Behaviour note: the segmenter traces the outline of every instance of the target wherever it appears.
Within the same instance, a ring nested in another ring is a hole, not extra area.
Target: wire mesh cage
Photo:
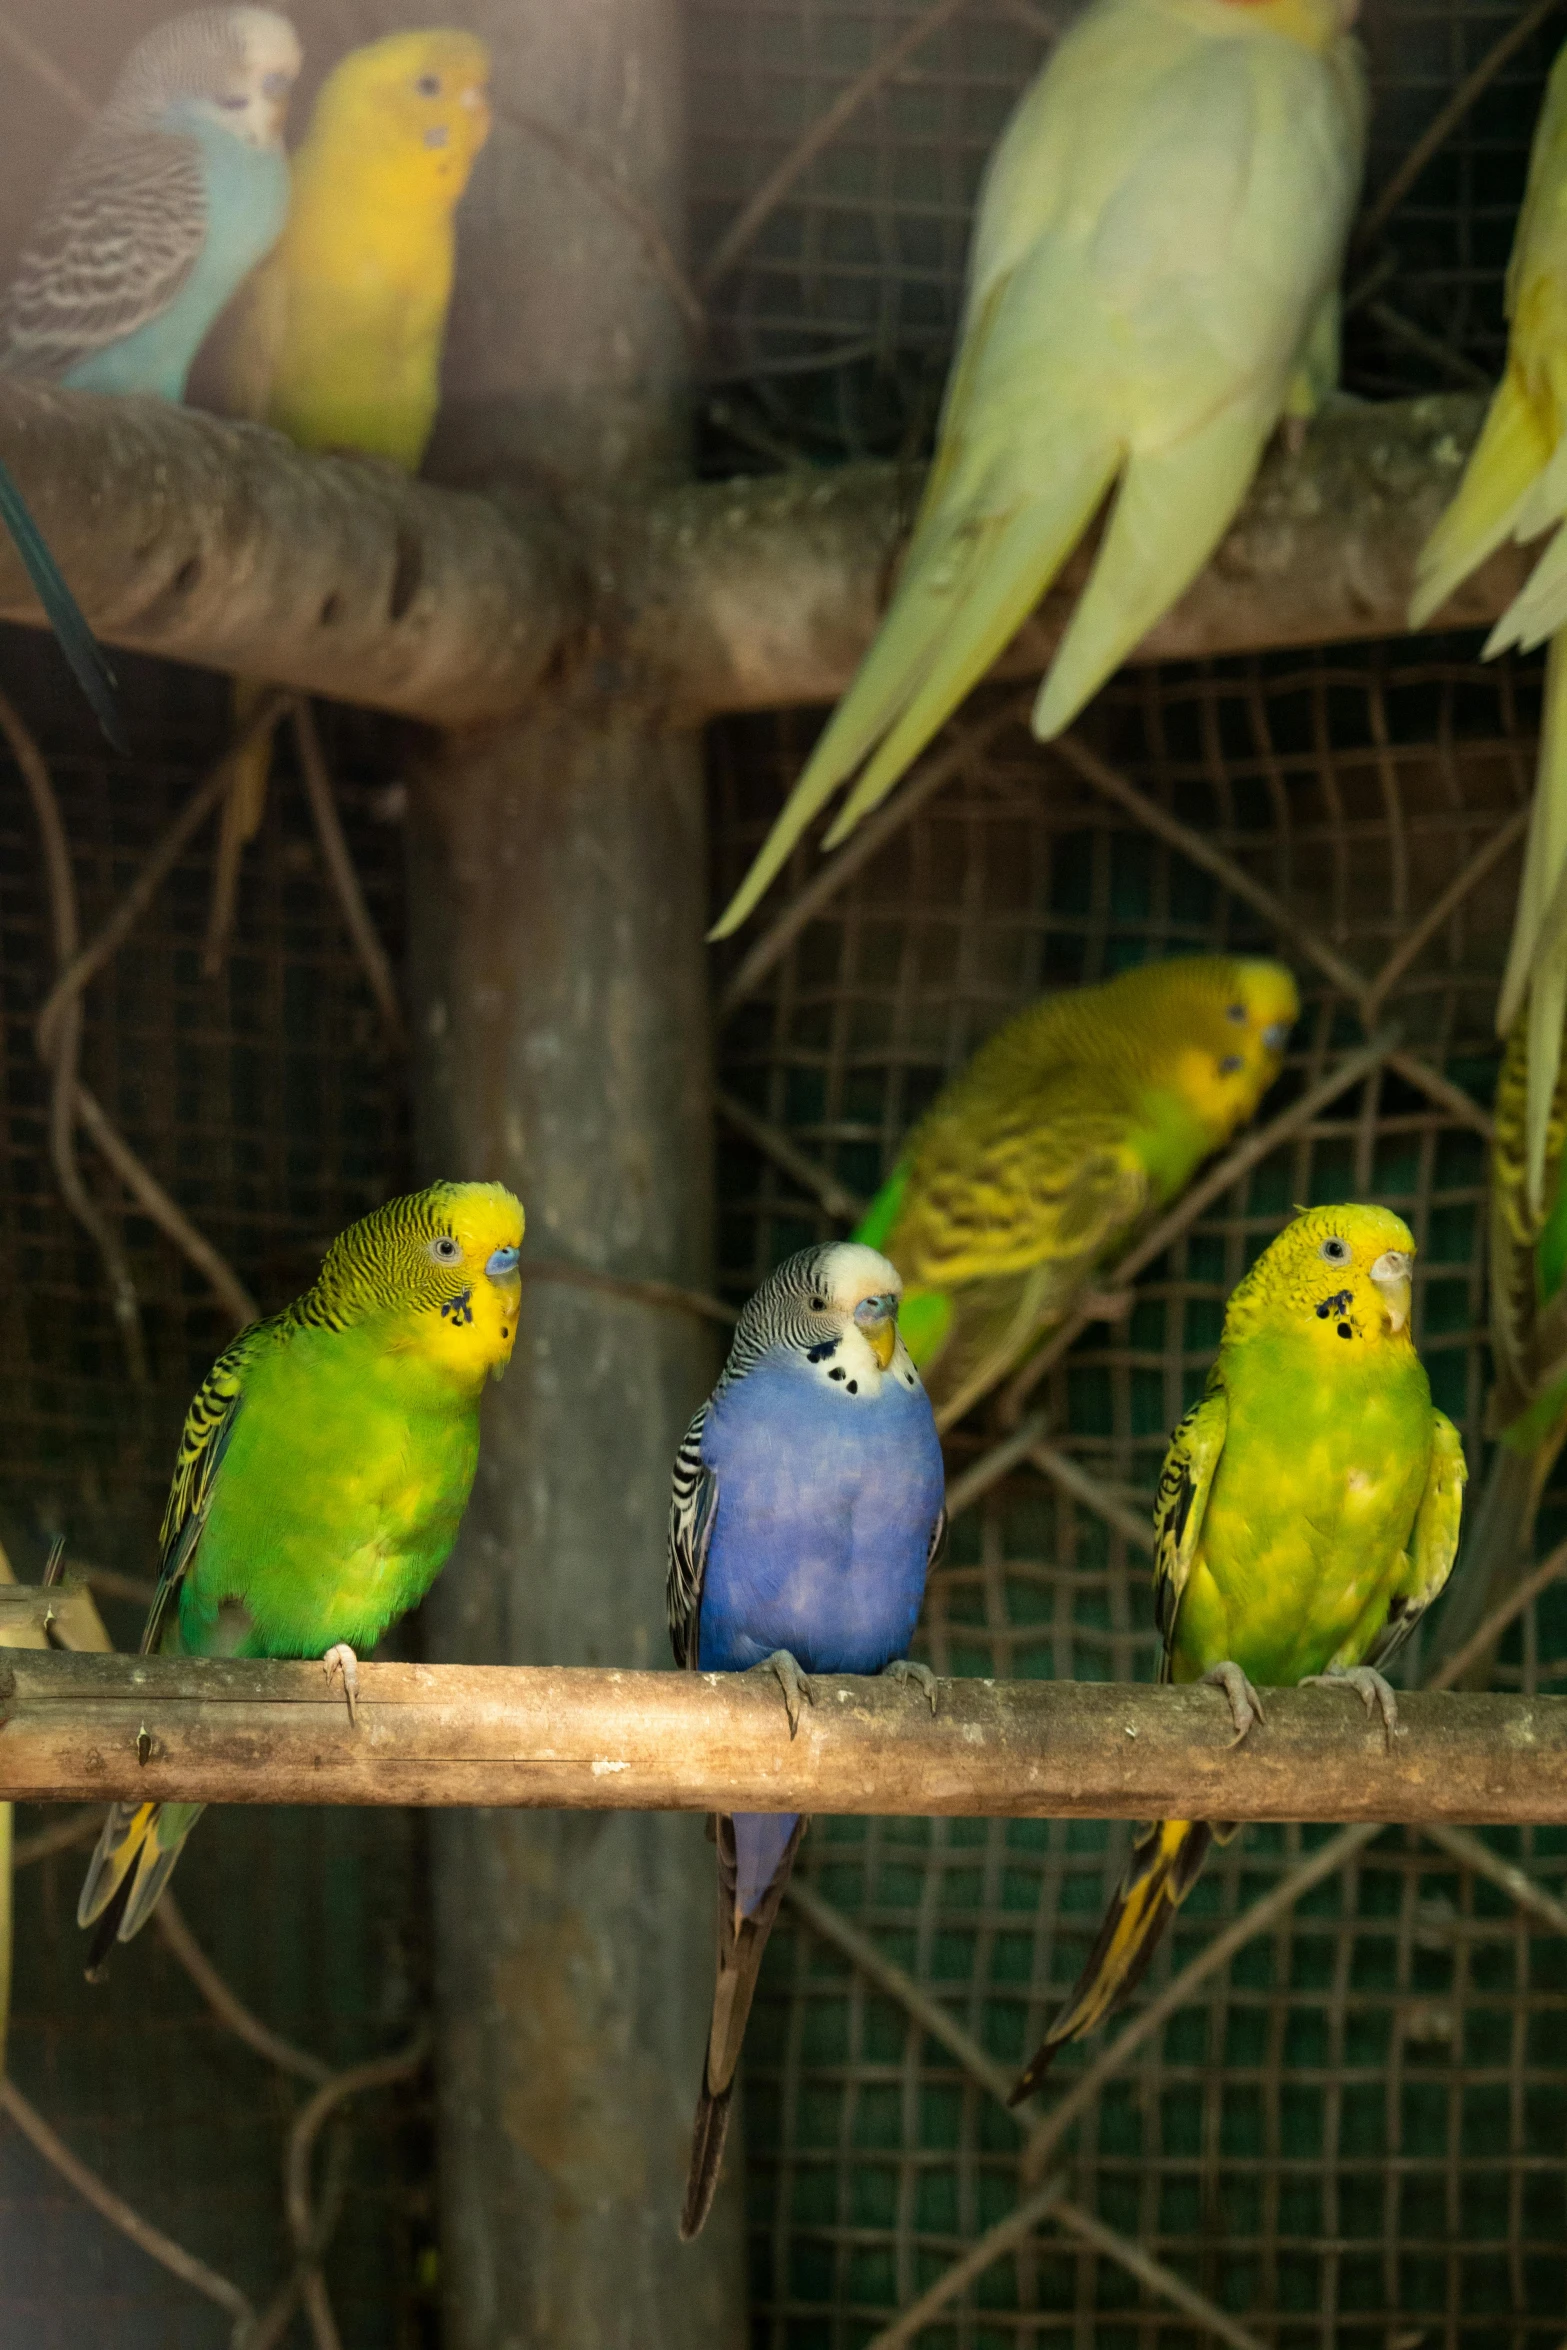
[[[863,2344],[932,2292],[921,2343],[1230,2341],[1556,2344],[1567,2312],[1561,2169],[1567,2114],[1560,2036],[1563,1839],[1553,1830],[1482,1838],[1255,1829],[1208,1868],[1133,2009],[1124,2051],[1072,2050],[1032,2109],[1010,2117],[1000,2100],[1082,1962],[1125,1859],[1129,1831],[1084,1823],[833,1821],[806,1843],[802,1895],[772,1956],[747,2087],[758,2339],[775,2346]],[[1088,1325],[1033,1392],[1043,1433],[1031,1456],[963,1509],[927,1601],[922,1651],[939,1672],[1129,1680],[1154,1677],[1148,1511],[1168,1432],[1207,1374],[1227,1293],[1295,1204],[1374,1196],[1406,1217],[1419,1240],[1417,1334],[1435,1394],[1480,1462],[1487,1367],[1481,1235],[1495,994],[1533,765],[1538,679],[1438,642],[1130,673],[1100,699],[1082,735],[1122,788],[1115,801],[1026,733],[1027,700],[993,690],[927,756],[926,773],[957,770],[874,855],[846,858],[836,887],[800,852],[790,878],[811,906],[740,947],[721,1047],[721,1085],[740,1109],[724,1145],[723,1267],[736,1295],[789,1248],[839,1229],[798,1160],[859,1197],[879,1183],[912,1119],[993,1027],[1036,993],[1176,951],[1280,952],[1300,976],[1306,1008],[1285,1075],[1259,1115],[1266,1148],[1140,1274],[1123,1321]],[[722,897],[792,777],[809,725],[788,719],[724,728],[715,747]],[[1567,1671],[1567,1607],[1549,1596],[1509,1635],[1499,1682],[1535,1691]],[[969,1427],[952,1452],[967,1484],[995,1432]],[[1520,1907],[1497,1873],[1515,1859],[1548,1909]],[[1199,1972],[1145,2037],[1138,2023],[1193,1961]],[[996,2229],[998,2247],[967,2281],[953,2265]],[[1215,1966],[1216,1936],[1253,1913],[1258,1924]],[[1031,2229],[1009,2238],[1007,2216],[1055,2190]]]

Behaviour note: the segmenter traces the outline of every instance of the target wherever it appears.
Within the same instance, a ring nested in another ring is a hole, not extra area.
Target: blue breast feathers
[[[930,1542],[942,1506],[944,1477],[939,1443],[924,1388],[885,1376],[877,1394],[848,1395],[830,1385],[797,1354],[780,1349],[719,1392],[709,1409],[701,1454],[717,1479],[717,1510],[702,1588],[699,1665],[706,1670],[744,1670],[783,1647],[809,1672],[875,1673],[906,1652],[921,1605]]]

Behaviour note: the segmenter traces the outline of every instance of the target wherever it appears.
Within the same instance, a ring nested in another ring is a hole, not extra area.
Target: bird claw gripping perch
[[[326,1651],[321,1660],[329,1686],[335,1686],[340,1681],[345,1699],[351,1728],[356,1726],[356,1702],[358,1694],[356,1652],[346,1643],[338,1642]]]
[[[780,1649],[772,1652],[753,1669],[774,1674],[782,1688],[789,1724],[790,1739],[796,1736],[803,1702],[815,1703],[815,1692],[810,1678],[802,1669],[793,1655],[788,1650]]]
[[[937,1711],[938,1681],[932,1669],[921,1662],[909,1659],[893,1659],[883,1670],[882,1676],[904,1684],[913,1683],[920,1688],[927,1700],[933,1717]]]
[[[1244,1742],[1255,1723],[1265,1725],[1266,1716],[1257,1691],[1242,1668],[1232,1660],[1222,1660],[1202,1674],[1200,1683],[1214,1686],[1222,1690],[1229,1704],[1235,1727],[1235,1735],[1229,1744],[1232,1748]]]
[[[1402,1734],[1396,1693],[1385,1677],[1372,1666],[1357,1665],[1350,1667],[1329,1666],[1323,1673],[1305,1676],[1299,1686],[1349,1687],[1355,1690],[1367,1712],[1379,1714],[1383,1729],[1385,1750],[1391,1753],[1395,1738]]]

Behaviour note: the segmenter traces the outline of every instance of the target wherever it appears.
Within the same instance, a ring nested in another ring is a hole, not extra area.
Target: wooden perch
[[[498,502],[415,482],[377,464],[301,454],[275,434],[160,405],[0,382],[0,454],[15,472],[93,624],[108,641],[456,726],[515,716],[550,681],[588,700],[612,700],[670,724],[693,725],[723,711],[829,702],[845,687],[885,605],[918,492],[918,474],[884,463],[662,489],[565,516],[543,500]],[[1485,407],[1478,394],[1333,408],[1293,457],[1277,446],[1214,563],[1142,647],[1146,657],[1181,657],[1401,633],[1417,549],[1452,491]],[[1459,592],[1440,620],[1454,627],[1489,623],[1515,592],[1533,555],[1510,546]],[[1087,563],[1082,557],[1013,644],[999,673],[1033,675],[1044,667]],[[39,619],[10,544],[0,548],[0,615]]]
[[[362,1665],[357,1728],[315,1664],[177,1660],[9,1651],[0,1657],[0,1800],[136,1799],[689,1810],[744,1808],[848,1813],[1502,1823],[1567,1822],[1567,1698],[1425,1693],[1400,1697],[1406,1729],[1390,1750],[1351,1690],[1269,1693],[1267,1724],[1235,1748],[1227,1703],[1216,1690],[965,1679],[941,1682],[934,1716],[921,1689],[887,1680],[821,1678],[792,1740],[778,1683],[770,1677],[588,1670]]]

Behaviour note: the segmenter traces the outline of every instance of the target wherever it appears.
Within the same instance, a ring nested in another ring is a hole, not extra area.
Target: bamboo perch
[[[357,1729],[315,1663],[158,1659],[16,1651],[0,1655],[0,1800],[67,1801],[110,1798],[645,1810],[792,1809],[833,1813],[1207,1818],[1477,1824],[1567,1822],[1567,1697],[1413,1693],[1399,1699],[1405,1728],[1390,1750],[1351,1690],[1270,1692],[1267,1724],[1235,1747],[1226,1700],[1212,1689],[962,1679],[941,1682],[934,1716],[920,1688],[885,1679],[821,1678],[791,1740],[780,1687],[770,1675],[722,1676],[604,1670],[372,1664],[361,1666]]]
[[[456,726],[515,716],[547,686],[686,726],[725,711],[829,702],[845,687],[884,609],[919,482],[906,469],[879,463],[629,493],[598,506],[493,500],[436,488],[363,461],[306,455],[270,432],[145,400],[119,400],[0,381],[0,443],[92,623],[109,642]],[[1245,508],[1204,575],[1144,643],[1143,657],[1184,657],[1402,633],[1417,549],[1454,488],[1485,403],[1475,394],[1379,404],[1343,403],[1316,421],[1297,456],[1275,447]],[[1439,620],[1455,627],[1490,623],[1516,591],[1533,555],[1509,546],[1461,589]],[[1000,675],[1036,675],[1049,657],[1087,563],[1081,557],[1000,662]],[[40,618],[9,541],[0,547],[0,616]]]

